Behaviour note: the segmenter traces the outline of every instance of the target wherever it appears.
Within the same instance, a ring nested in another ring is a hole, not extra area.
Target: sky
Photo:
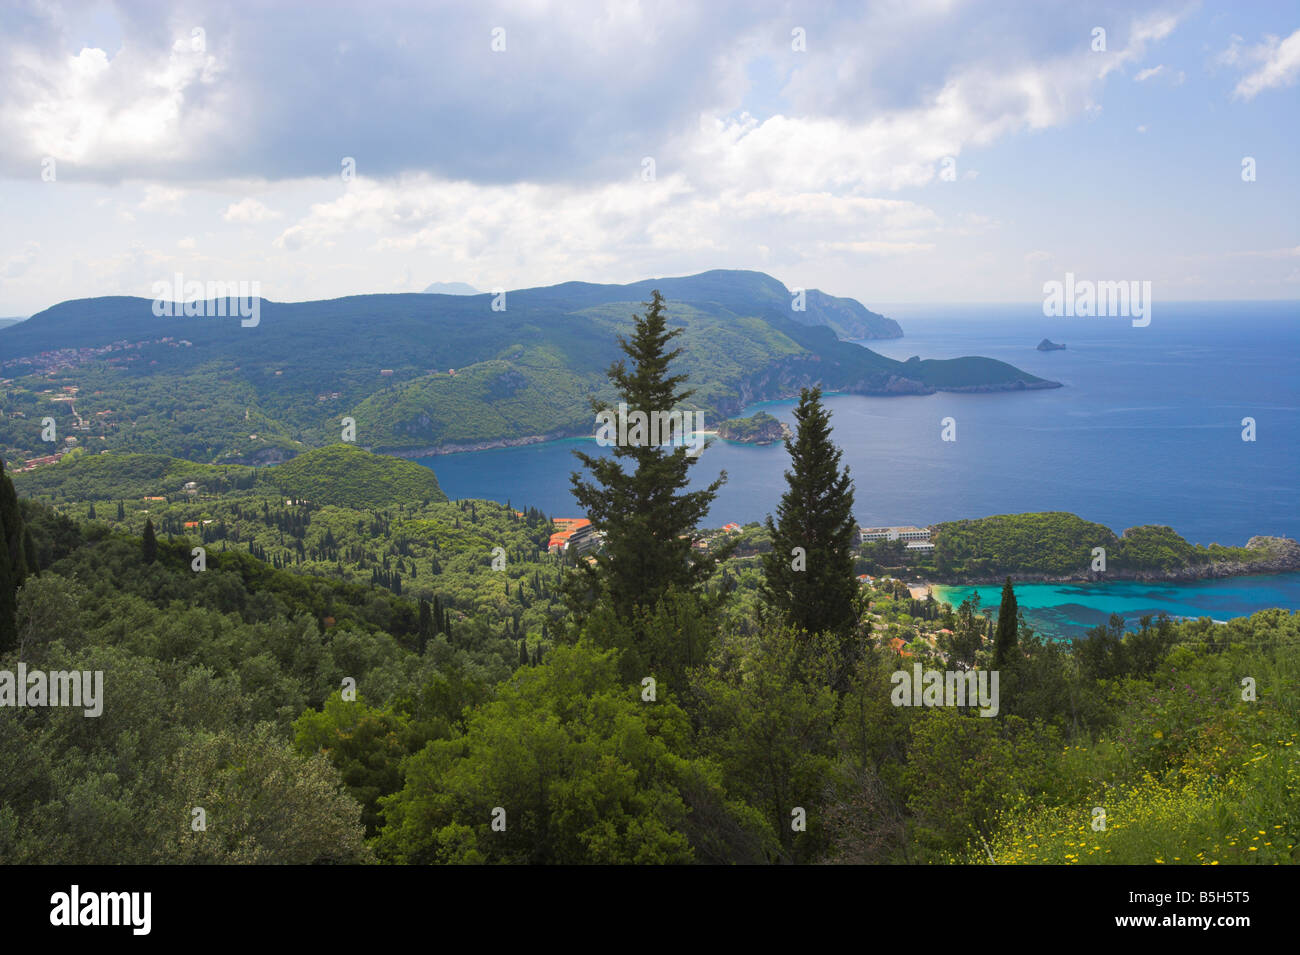
[[[879,3],[630,2],[308,3],[4,2],[0,18],[0,316],[25,316],[67,299],[124,294],[148,297],[159,280],[256,282],[269,300],[298,301],[364,293],[420,291],[433,282],[466,282],[484,291],[571,281],[622,282],[722,268],[761,269],[787,284],[875,302],[1038,302],[1048,280],[1151,281],[1154,299],[1300,299],[1300,3],[971,3],[925,0]]]

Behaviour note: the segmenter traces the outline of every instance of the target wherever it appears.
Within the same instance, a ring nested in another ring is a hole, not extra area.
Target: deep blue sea
[[[863,524],[920,524],[1005,513],[1062,509],[1121,531],[1137,524],[1167,524],[1195,543],[1241,545],[1256,533],[1300,538],[1300,303],[1157,303],[1149,326],[1137,328],[1126,318],[1045,318],[1040,305],[870,306],[901,322],[905,338],[867,343],[874,350],[899,360],[979,355],[998,358],[1065,387],[1037,392],[881,398],[839,394],[828,398],[834,432],[856,484],[856,517]],[[555,517],[577,513],[568,489],[575,445],[597,450],[593,441],[577,439],[532,446],[425,458],[450,496],[486,498],[539,507]],[[700,486],[725,469],[729,477],[709,516],[708,525],[759,520],[776,507],[788,458],[781,446],[758,448],[715,442],[693,470]],[[792,421],[793,400],[755,405],[784,420]],[[1240,594],[1227,605],[1201,611],[1220,618],[1252,603]],[[941,441],[942,418],[956,421],[956,442]],[[1063,351],[1038,352],[1035,346],[1045,337],[1068,345]],[[1241,440],[1245,417],[1255,419],[1256,441]],[[1293,587],[1286,605],[1300,607]]]

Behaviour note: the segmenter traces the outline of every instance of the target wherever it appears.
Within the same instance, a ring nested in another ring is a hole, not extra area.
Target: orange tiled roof
[[[589,525],[592,522],[586,518],[553,518],[552,523],[562,531],[574,531],[581,527]]]

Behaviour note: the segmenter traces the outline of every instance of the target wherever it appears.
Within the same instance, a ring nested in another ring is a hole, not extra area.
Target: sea
[[[900,322],[904,338],[861,344],[897,360],[978,355],[1000,359],[1064,387],[1038,391],[886,397],[832,394],[824,401],[832,416],[832,434],[855,483],[856,518],[863,525],[919,524],[1026,511],[1069,511],[1117,531],[1141,524],[1169,525],[1193,543],[1243,545],[1252,535],[1300,536],[1300,302],[1160,302],[1156,300],[1148,326],[1136,327],[1128,317],[1044,317],[1041,305],[869,305]],[[1300,573],[1162,586],[1122,583],[1069,587],[1022,585],[1027,616],[1068,636],[1119,611],[1131,620],[1148,611],[1222,619],[1274,605],[1300,610]],[[536,506],[554,517],[578,513],[569,489],[575,448],[604,454],[590,438],[424,458],[448,495]],[[693,469],[695,487],[727,473],[706,525],[758,521],[776,509],[789,460],[782,446],[754,447],[714,440]],[[742,413],[763,410],[792,424],[794,400],[757,403]],[[1045,337],[1067,347],[1040,353],[1035,346]]]

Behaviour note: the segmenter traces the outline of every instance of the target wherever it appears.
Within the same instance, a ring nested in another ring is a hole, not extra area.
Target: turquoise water
[[[1024,583],[1015,584],[1016,599],[1028,622],[1036,631],[1061,639],[1082,636],[1089,628],[1106,623],[1113,612],[1122,615],[1131,628],[1142,615],[1164,612],[1172,617],[1209,618],[1221,621],[1271,607],[1300,608],[1300,572],[1168,584],[1124,581],[1070,584]],[[934,586],[935,598],[956,605],[976,592],[983,606],[997,608],[1001,597],[1001,584],[975,587]]]

